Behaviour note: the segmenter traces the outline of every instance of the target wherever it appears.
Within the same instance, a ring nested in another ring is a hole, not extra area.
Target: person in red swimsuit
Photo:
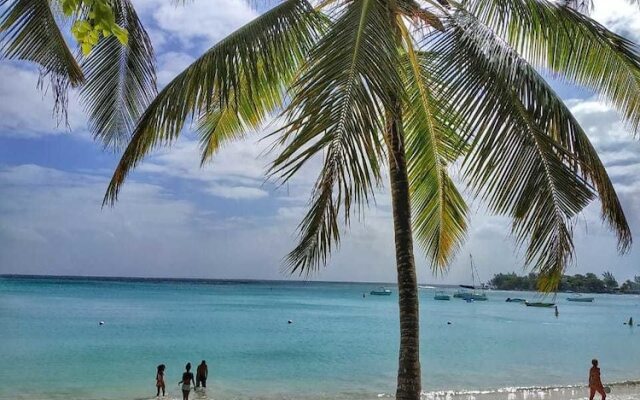
[[[603,385],[601,381],[600,370],[598,366],[598,360],[593,358],[592,362],[592,366],[589,373],[589,383],[590,395],[589,400],[593,400],[597,391],[601,396],[602,400],[606,400],[606,394]]]

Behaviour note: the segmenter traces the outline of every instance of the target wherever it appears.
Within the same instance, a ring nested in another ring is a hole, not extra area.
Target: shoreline
[[[583,400],[588,398],[588,387],[584,385],[561,385],[553,386],[508,387],[485,390],[454,390],[422,391],[420,400]],[[395,399],[394,395],[390,393],[382,393],[359,391],[351,391],[311,393],[285,392],[279,391],[255,393],[245,392],[236,388],[227,388],[214,384],[204,391],[200,389],[191,392],[190,399],[197,400],[304,400],[364,400]],[[12,397],[22,400],[57,400],[61,399],[70,400],[119,400],[123,399],[148,400],[180,400],[182,395],[178,389],[168,388],[166,396],[156,397],[150,394],[114,392],[104,393],[93,395],[86,392],[76,393],[77,397],[73,395],[73,391],[41,393],[11,393]],[[604,385],[611,388],[611,392],[606,397],[611,400],[640,400],[640,380],[632,380],[611,383]],[[153,392],[151,385],[148,392]]]
[[[451,391],[447,390],[423,392],[421,398],[427,400],[460,400],[464,399],[485,400],[529,400],[534,399],[557,400],[575,400],[588,398],[588,385],[576,385],[538,386],[514,387],[505,387],[497,389],[479,390],[469,390]],[[604,386],[611,388],[611,393],[607,395],[607,399],[614,399],[633,400],[640,399],[640,379],[638,380],[630,380],[607,383]]]

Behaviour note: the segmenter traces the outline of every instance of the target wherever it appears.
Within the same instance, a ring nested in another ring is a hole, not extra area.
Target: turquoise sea
[[[377,284],[296,282],[117,280],[0,277],[0,399],[51,399],[125,400],[155,398],[155,367],[161,363],[167,364],[168,399],[181,398],[177,383],[187,360],[195,365],[206,358],[210,371],[209,388],[195,399],[375,399],[389,397],[394,393],[398,336],[397,295],[395,288],[389,297],[367,295]],[[454,298],[449,302],[433,300],[434,288],[421,289],[423,387],[425,399],[586,399],[585,382],[592,357],[600,359],[604,383],[613,383],[611,399],[640,399],[640,326],[630,328],[622,323],[631,317],[640,324],[640,296],[597,295],[594,303],[568,303],[565,294],[557,295],[560,315],[556,318],[552,309],[538,309],[503,301],[508,297],[540,298],[534,293],[489,291],[487,302],[468,303]]]

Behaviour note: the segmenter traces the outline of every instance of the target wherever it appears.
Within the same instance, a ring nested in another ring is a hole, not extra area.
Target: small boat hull
[[[555,306],[555,303],[537,302],[529,302],[525,301],[525,305],[529,307],[549,308]]]
[[[577,297],[575,298],[567,298],[568,301],[573,302],[593,302],[594,298],[592,297]]]
[[[370,295],[381,296],[390,296],[391,294],[391,290],[384,287],[379,287],[379,288],[370,292]]]
[[[517,298],[508,298],[504,301],[508,302],[521,303],[525,303],[526,301],[525,299]]]
[[[474,301],[485,301],[488,299],[486,294],[482,293],[475,293],[464,291],[459,291],[455,293],[454,293],[453,297],[457,299],[468,300],[470,299]]]
[[[485,293],[457,293],[453,295],[455,296],[453,297],[464,299],[462,300],[483,301],[487,301],[488,299]]]
[[[445,301],[449,301],[451,298],[450,294],[449,296],[445,291],[437,291],[434,296],[434,300]]]

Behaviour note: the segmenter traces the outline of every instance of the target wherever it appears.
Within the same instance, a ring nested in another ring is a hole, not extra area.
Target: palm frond
[[[568,6],[545,0],[474,0],[469,2],[469,9],[484,23],[490,27],[527,59],[537,66],[553,72],[570,82],[585,86],[599,93],[623,115],[627,124],[636,134],[640,134],[640,47],[629,40],[612,32],[588,17]]]
[[[119,149],[128,141],[137,120],[156,94],[156,82],[154,53],[150,39],[141,22],[130,0],[115,0],[111,4],[118,25],[128,30],[129,37],[128,44],[124,45],[113,35],[102,39],[81,64],[88,80],[80,92],[84,105],[88,111],[90,127],[94,137],[102,142],[104,146]]]
[[[200,145],[202,154],[201,165],[210,160],[225,143],[243,138],[246,134],[260,126],[267,116],[282,106],[286,92],[294,77],[294,70],[282,71],[282,75],[271,81],[256,82],[257,86],[253,88],[255,95],[251,98],[246,95],[241,95],[238,101],[232,100],[233,107],[229,105],[217,108],[203,115],[198,122],[197,130],[200,137]],[[241,87],[246,86],[241,83]]]
[[[600,194],[605,210],[604,217],[616,230],[622,247],[630,244],[630,233],[613,188],[587,137],[561,101],[532,67],[489,30],[469,15],[458,14],[453,28],[434,45],[442,69],[438,72],[447,86],[451,100],[468,122],[468,127],[472,128],[471,151],[465,162],[466,175],[470,183],[495,212],[511,215],[514,220],[513,232],[520,243],[528,242],[525,261],[542,275],[541,289],[553,290],[573,255],[572,218],[593,199],[592,182]]]
[[[0,16],[0,55],[9,59],[23,60],[32,62],[40,66],[42,74],[50,78],[57,110],[61,110],[64,114],[66,107],[66,95],[68,86],[76,87],[84,82],[84,75],[67,44],[57,24],[52,3],[47,0],[0,0],[0,8],[5,9]]]
[[[399,55],[394,39],[394,28],[386,2],[378,0],[357,0],[349,4],[311,54],[307,66],[294,86],[292,100],[285,112],[289,122],[282,130],[281,143],[287,146],[273,163],[272,172],[287,180],[313,156],[324,153],[324,165],[313,192],[310,209],[300,225],[300,240],[296,248],[288,255],[286,263],[291,272],[308,273],[325,264],[333,246],[339,243],[338,216],[342,213],[347,224],[352,206],[366,204],[371,196],[371,189],[380,179],[379,160],[383,151],[381,140],[385,107],[391,103],[390,95],[402,92],[402,83],[396,68]]]
[[[291,75],[317,38],[318,32],[323,28],[325,21],[306,0],[288,0],[265,13],[219,42],[180,74],[162,90],[149,106],[140,119],[129,143],[115,171],[104,199],[105,204],[115,202],[120,188],[130,170],[136,166],[148,152],[157,146],[170,144],[178,137],[188,119],[192,117],[197,118],[228,106],[236,109],[241,98],[259,105],[255,91],[262,85],[272,82],[278,82]]]
[[[441,31],[444,30],[444,26],[439,16],[427,9],[423,7],[416,0],[405,0],[398,3],[399,10],[403,15],[411,20],[415,26],[420,27],[426,26],[434,28]],[[403,24],[403,22],[399,22],[399,24]]]
[[[467,206],[447,171],[447,165],[454,162],[464,150],[461,136],[455,128],[458,124],[455,108],[448,104],[434,93],[439,85],[433,79],[435,75],[430,72],[430,65],[435,61],[432,55],[414,52],[414,42],[407,30],[403,28],[403,35],[407,51],[402,60],[404,83],[407,92],[406,101],[403,108],[407,158],[411,197],[414,233],[431,261],[432,269],[436,272],[446,269],[451,259],[458,251],[465,237]]]
[[[516,52],[500,43],[494,36],[487,35],[488,31],[484,28],[485,35],[477,37],[482,42],[482,37],[487,38],[488,47],[502,53],[503,58],[514,60],[512,69],[507,65],[503,65],[506,77],[510,78],[513,85],[517,87],[524,83],[514,78],[518,76],[527,83],[530,97],[544,100],[540,105],[538,124],[567,152],[572,168],[594,188],[599,196],[603,218],[617,235],[618,239],[618,247],[621,252],[626,252],[630,248],[632,241],[632,235],[621,205],[611,181],[596,151],[585,132],[570,111],[545,80],[530,65],[520,58]]]
[[[571,8],[583,14],[589,15],[592,11],[594,6],[593,0],[561,0],[560,4]]]

